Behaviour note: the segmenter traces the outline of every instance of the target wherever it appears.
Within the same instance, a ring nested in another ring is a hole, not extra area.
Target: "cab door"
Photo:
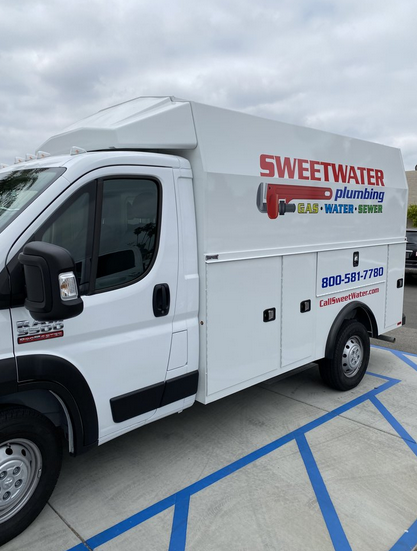
[[[16,356],[31,355],[52,355],[67,360],[81,372],[90,387],[97,407],[100,442],[105,441],[149,419],[159,406],[165,380],[170,351],[176,298],[178,263],[178,241],[173,172],[171,168],[127,167],[112,167],[91,172],[69,187],[63,195],[52,204],[22,237],[10,253],[11,258],[29,240],[50,242],[68,249],[76,263],[76,273],[85,310],[78,317],[63,321],[58,329],[35,322],[24,307],[12,308]]]

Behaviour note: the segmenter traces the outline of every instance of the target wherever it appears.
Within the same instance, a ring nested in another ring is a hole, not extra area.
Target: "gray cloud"
[[[158,0],[91,0],[87,3],[75,0],[70,3],[25,0],[11,3],[3,2],[0,24],[0,161],[12,162],[14,156],[35,150],[47,137],[73,122],[107,106],[142,95],[173,95],[387,144],[402,148],[406,169],[413,169],[417,161],[417,110],[415,97],[417,70],[415,47],[417,4],[412,0],[387,1],[335,0],[291,0],[234,0],[199,3],[188,0],[165,2]]]

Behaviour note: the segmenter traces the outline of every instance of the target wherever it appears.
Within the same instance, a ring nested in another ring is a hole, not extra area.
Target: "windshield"
[[[0,232],[15,218],[39,195],[55,180],[64,173],[65,168],[47,168],[43,169],[37,168],[35,169],[28,169],[16,170],[2,174],[0,172]]]
[[[407,232],[406,237],[407,235],[407,240],[408,242],[413,244],[417,244],[417,231],[415,232]]]

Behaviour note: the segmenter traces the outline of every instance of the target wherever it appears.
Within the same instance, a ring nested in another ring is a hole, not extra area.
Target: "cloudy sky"
[[[417,162],[417,2],[413,0],[210,0],[96,0],[63,2],[58,0],[0,0],[0,162],[12,163],[15,156],[33,152],[50,136],[76,121],[105,107],[143,95],[172,95],[386,144],[401,148],[406,170],[413,170]]]

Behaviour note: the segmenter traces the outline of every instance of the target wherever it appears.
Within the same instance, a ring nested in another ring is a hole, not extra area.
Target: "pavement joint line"
[[[185,551],[190,498],[194,495],[267,455],[292,441],[297,443],[305,465],[317,499],[320,509],[325,511],[329,524],[325,520],[335,551],[347,551],[351,549],[344,532],[306,438],[307,433],[363,403],[369,400],[392,425],[405,443],[416,447],[413,451],[417,456],[417,444],[394,417],[375,397],[402,381],[385,375],[368,372],[369,375],[386,380],[383,384],[340,406],[318,418],[237,460],[179,491],[169,496],[88,539],[85,543],[93,550],[173,506],[174,510],[169,551]],[[417,520],[404,533],[390,551],[412,551],[412,547],[417,541]],[[403,353],[382,347],[375,347],[388,350],[406,363],[411,362]],[[81,543],[67,551],[85,551],[85,546]],[[410,365],[417,370],[417,366]]]
[[[309,403],[299,399],[292,396],[288,396],[288,395],[281,392],[279,392],[270,388],[262,388],[265,390],[272,393],[282,397],[287,398],[304,405],[307,405],[316,409],[324,413],[328,413],[330,410],[328,410],[322,407],[312,404]]]
[[[397,433],[402,440],[407,444],[413,453],[417,456],[417,443],[406,430],[397,420],[391,412],[384,406],[380,400],[379,400],[374,396],[369,399],[375,406],[387,421],[393,428]]]
[[[370,425],[352,418],[348,416],[346,411],[346,414],[341,414],[340,417],[353,423],[365,428],[369,429],[374,430],[388,436],[401,439],[402,436],[393,434],[381,428]],[[329,413],[331,411],[321,407],[288,395],[269,388],[263,388],[266,390],[273,393],[278,395],[295,401],[299,403],[316,409],[325,413]],[[367,375],[374,375],[373,373],[367,372]]]
[[[84,546],[82,549],[86,549],[89,551],[93,551],[88,545],[83,537],[74,529],[58,511],[52,506],[50,502],[48,502],[48,505],[52,510],[69,529],[80,541]]]
[[[362,422],[351,418],[346,415],[341,415],[340,417],[367,429],[370,429],[383,434],[384,435],[395,438],[402,439],[402,437],[398,434],[394,434],[388,431]]]

